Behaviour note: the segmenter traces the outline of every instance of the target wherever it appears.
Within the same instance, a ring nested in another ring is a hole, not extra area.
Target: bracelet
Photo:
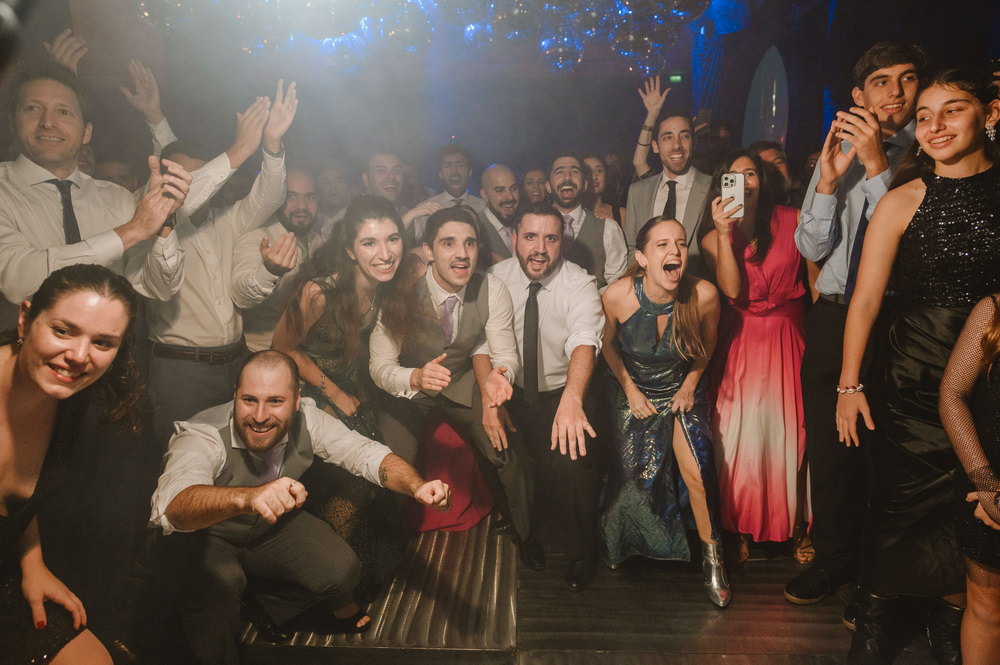
[[[647,143],[637,142],[637,145],[643,147],[647,147],[651,146],[651,143]]]
[[[843,387],[839,386],[836,387],[836,392],[839,394],[849,394],[860,393],[864,391],[864,385],[860,383],[855,386],[847,386]]]
[[[642,130],[646,130],[651,131],[651,132],[655,130],[655,126],[643,125],[642,126]]]
[[[325,395],[326,393],[326,377],[325,373],[321,373],[320,386],[320,388],[321,394]]]
[[[278,152],[270,152],[267,148],[262,146],[262,151],[267,155],[273,158],[279,158],[283,157],[285,152],[283,142],[280,149]]]

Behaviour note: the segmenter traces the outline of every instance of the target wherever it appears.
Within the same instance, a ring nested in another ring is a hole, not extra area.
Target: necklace
[[[367,308],[362,311],[361,314],[366,314],[371,311],[372,311],[373,307],[373,298],[368,297],[363,288],[359,288],[359,294],[364,297],[367,302]]]

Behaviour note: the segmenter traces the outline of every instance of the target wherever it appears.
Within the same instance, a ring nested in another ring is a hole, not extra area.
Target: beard
[[[265,435],[254,430],[254,426],[261,430],[261,423],[256,423],[251,419],[244,419],[237,424],[238,434],[243,442],[250,451],[257,453],[261,453],[271,449],[285,437],[291,425],[291,421],[283,423],[272,419],[265,422],[264,426],[275,425]]]

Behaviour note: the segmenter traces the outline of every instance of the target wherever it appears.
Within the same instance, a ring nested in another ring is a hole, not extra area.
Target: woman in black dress
[[[957,540],[966,565],[967,608],[963,619],[961,643],[964,665],[979,665],[994,662],[1000,651],[1000,478],[1000,362],[1000,296],[990,295],[975,306],[959,337],[947,366],[940,388],[940,417],[961,464],[956,471],[955,511]]]
[[[951,503],[954,487],[955,457],[938,415],[938,390],[945,363],[972,306],[986,295],[1000,291],[1000,167],[996,166],[995,126],[1000,118],[1000,104],[985,72],[951,69],[936,76],[918,96],[914,153],[895,179],[902,184],[883,197],[872,218],[865,239],[858,280],[847,317],[836,423],[845,445],[858,445],[857,422],[859,414],[867,428],[876,430],[870,450],[875,482],[871,497],[862,552],[861,597],[849,662],[892,662],[893,596],[934,598],[928,617],[928,635],[932,653],[939,662],[958,662],[958,630],[965,601],[965,573],[955,540]],[[890,318],[889,335],[881,341],[868,387],[862,387],[860,368],[863,352],[892,274],[899,303]],[[869,388],[874,392],[871,411],[865,395]]]
[[[108,420],[135,423],[135,406],[139,392],[130,331],[138,300],[127,280],[101,266],[77,265],[57,270],[45,280],[30,302],[21,304],[16,335],[11,333],[0,347],[0,575],[0,638],[4,663],[111,664],[107,651],[86,627],[86,612],[80,600],[45,566],[36,515],[63,475],[70,472],[68,462],[89,398],[100,398]]]

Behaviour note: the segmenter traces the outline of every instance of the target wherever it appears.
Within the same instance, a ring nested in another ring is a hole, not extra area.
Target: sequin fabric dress
[[[900,303],[891,315],[887,338],[875,341],[878,351],[872,373],[870,402],[876,427],[870,450],[874,478],[862,557],[862,584],[876,594],[936,597],[964,591],[965,572],[956,543],[952,499],[955,488],[956,458],[938,413],[939,387],[947,360],[973,304],[1000,288],[1000,169],[996,165],[983,173],[961,179],[925,176],[926,194],[901,238],[893,276]]]
[[[693,525],[687,490],[679,473],[672,446],[674,427],[682,427],[686,442],[700,468],[715,538],[719,534],[718,516],[719,499],[709,425],[707,395],[702,389],[696,391],[694,409],[674,415],[668,407],[693,363],[679,353],[670,340],[674,303],[655,304],[645,296],[641,278],[635,278],[634,290],[641,307],[618,327],[617,340],[624,365],[631,379],[658,411],[657,415],[642,419],[632,416],[624,391],[615,379],[609,381],[614,387],[614,447],[613,463],[604,492],[599,526],[607,562],[615,567],[632,555],[664,560],[686,560],[691,557],[686,533]],[[657,340],[657,316],[671,317],[662,335]]]
[[[48,663],[69,642],[81,632],[74,628],[72,616],[61,606],[51,602],[45,602],[47,625],[43,630],[37,630],[33,623],[31,611],[21,592],[20,553],[20,538],[37,514],[40,506],[54,492],[67,469],[71,450],[80,424],[86,411],[87,400],[81,396],[76,396],[61,404],[52,438],[33,495],[24,502],[7,501],[8,515],[0,515],[0,662],[12,665]]]

